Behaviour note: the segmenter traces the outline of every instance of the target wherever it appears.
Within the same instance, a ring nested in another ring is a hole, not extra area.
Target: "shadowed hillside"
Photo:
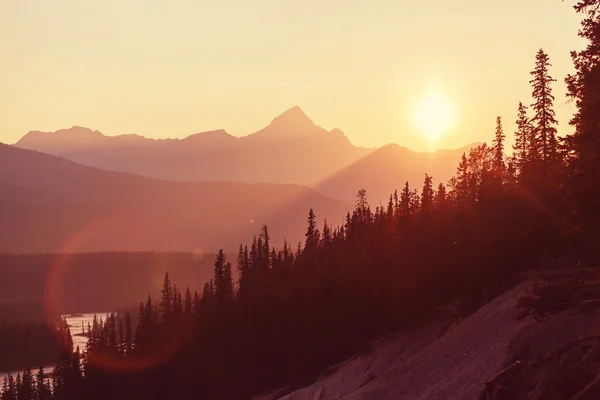
[[[316,190],[330,197],[350,202],[354,200],[358,189],[365,188],[373,205],[386,204],[390,194],[396,189],[400,190],[407,181],[412,185],[418,185],[411,188],[420,190],[420,186],[426,173],[433,177],[435,184],[442,183],[446,184],[456,171],[456,166],[464,151],[468,153],[469,149],[478,145],[474,144],[455,150],[442,150],[435,152],[415,152],[407,148],[393,144],[389,144],[365,156],[317,185]]]
[[[49,303],[61,314],[74,313],[104,312],[135,305],[149,294],[158,296],[161,288],[165,271],[169,271],[170,276],[178,281],[182,292],[188,286],[192,292],[200,290],[212,276],[215,253],[103,252],[101,253],[21,255],[0,254],[0,274],[3,278],[0,282],[0,305],[24,302],[36,304],[44,302]],[[1,306],[0,312],[6,313]]]
[[[306,187],[295,185],[258,184],[251,185],[225,182],[189,183],[164,182],[121,173],[103,171],[79,165],[56,157],[0,144],[0,211],[2,223],[0,227],[0,252],[24,253],[37,252],[72,252],[126,250],[151,250],[214,251],[219,248],[234,249],[261,225],[267,224],[272,228],[274,243],[282,243],[284,237],[294,243],[302,238],[305,230],[304,222],[309,209],[314,208],[320,220],[329,216],[338,219],[350,208],[346,204],[329,199]]]

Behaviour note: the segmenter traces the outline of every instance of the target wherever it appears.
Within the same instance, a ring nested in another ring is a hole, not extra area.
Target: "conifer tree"
[[[168,272],[166,272],[163,282],[163,286],[161,292],[161,301],[159,305],[160,310],[161,314],[161,318],[164,322],[170,318],[172,309],[172,305],[174,301],[174,296],[173,287],[171,282],[169,278]]]
[[[418,192],[416,188],[411,192],[410,197],[410,214],[415,213],[419,211],[420,207],[420,197]]]
[[[532,135],[533,130],[527,115],[527,109],[529,108],[519,101],[517,121],[516,119],[517,130],[515,132],[515,142],[513,146],[513,157],[517,168],[521,171],[527,162],[531,160],[529,152],[531,147],[531,143],[534,138]]]
[[[30,368],[27,366],[23,373],[22,378],[21,384],[17,392],[17,396],[19,400],[33,400],[35,392],[35,386],[34,382],[33,375]]]
[[[366,222],[368,217],[368,213],[369,205],[367,200],[366,191],[365,189],[360,189],[356,196],[355,206],[355,210],[358,216],[360,221]]]
[[[422,211],[426,213],[431,211],[433,207],[434,195],[433,185],[432,178],[427,174],[425,174],[425,177],[421,197],[420,203]]]
[[[567,137],[566,143],[569,154],[569,197],[573,208],[575,208],[576,222],[588,235],[593,232],[597,232],[600,226],[600,166],[600,102],[598,98],[600,90],[600,0],[580,0],[574,7],[576,12],[583,15],[582,26],[579,32],[579,36],[587,41],[587,45],[583,50],[571,52],[571,56],[576,72],[567,76],[566,81],[568,89],[568,96],[576,101],[577,111],[569,123],[575,127],[575,132]]]
[[[411,201],[412,193],[410,189],[408,181],[405,184],[400,196],[400,212],[401,216],[406,217],[410,215],[411,205]]]
[[[434,203],[436,209],[441,210],[445,209],[446,208],[447,198],[446,188],[444,184],[443,183],[439,183],[437,190],[435,194]]]
[[[328,224],[327,219],[325,219],[324,222],[322,238],[323,246],[324,246],[332,242],[332,233],[331,229]]]
[[[305,246],[307,249],[311,249],[317,246],[318,241],[318,237],[317,233],[318,231],[316,225],[316,216],[312,208],[309,210],[308,223],[308,227],[305,236],[306,237]]]
[[[46,385],[46,380],[43,368],[41,365],[36,375],[36,380],[35,385],[36,389],[36,393],[35,400],[51,400],[51,394],[48,387]]]
[[[504,158],[504,145],[505,135],[503,131],[502,122],[501,118],[499,115],[496,120],[496,128],[494,141],[494,167],[496,171],[504,171],[505,167]]]
[[[214,272],[213,276],[215,296],[219,299],[223,297],[226,291],[225,286],[226,286],[225,279],[225,267],[226,261],[223,249],[220,249],[216,257],[214,265]]]
[[[232,273],[231,263],[227,262],[224,266],[223,275],[223,279],[221,292],[223,297],[228,301],[233,299],[234,291],[234,287]]]
[[[531,105],[534,115],[531,120],[536,141],[535,143],[531,143],[531,150],[534,154],[538,154],[542,161],[545,162],[555,158],[557,150],[556,126],[558,123],[555,117],[553,106],[554,97],[552,93],[551,83],[557,81],[549,75],[548,68],[552,66],[549,61],[548,55],[541,49],[537,52],[535,68],[530,74],[534,77],[530,82],[533,88],[532,96],[535,102]]]
[[[469,170],[469,166],[467,157],[464,152],[461,157],[460,163],[457,169],[456,180],[456,196],[457,205],[461,208],[466,208],[466,201],[469,196],[469,183],[470,179]]]
[[[270,264],[269,256],[270,250],[270,238],[267,225],[264,225],[261,230],[261,235],[263,247],[263,249],[261,253],[263,254],[263,270],[265,270],[269,268]]]

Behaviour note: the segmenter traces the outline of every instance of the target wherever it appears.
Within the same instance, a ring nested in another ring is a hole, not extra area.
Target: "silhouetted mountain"
[[[137,135],[105,136],[99,132],[77,127],[53,132],[29,132],[15,146],[60,156],[78,163],[107,170],[133,173],[149,177],[173,181],[233,181],[247,183],[279,183],[314,184],[363,156],[372,150],[354,146],[340,130],[335,129],[330,132],[314,124],[299,107],[295,106],[274,119],[267,127],[255,133],[239,138],[233,136],[222,130],[196,134],[183,139],[147,139]]]
[[[121,173],[103,171],[80,165],[57,157],[0,144],[0,252],[69,252],[123,250],[195,250],[214,251],[219,248],[234,250],[263,224],[268,224],[272,232],[274,244],[282,243],[284,236],[293,243],[303,238],[306,216],[310,207],[314,208],[320,220],[326,217],[338,221],[348,209],[349,205],[325,197],[304,186],[268,184],[244,184],[224,182],[186,183],[167,182]]]
[[[455,173],[462,154],[478,144],[474,144],[455,150],[442,150],[435,152],[416,152],[404,147],[393,144],[389,144],[367,155],[315,186],[316,190],[330,197],[349,202],[354,201],[357,191],[362,188],[366,189],[368,198],[374,208],[381,203],[386,206],[390,195],[396,189],[400,192],[407,180],[412,188],[417,188],[420,192],[423,184],[425,172],[434,178],[435,187],[440,182],[445,184]]]

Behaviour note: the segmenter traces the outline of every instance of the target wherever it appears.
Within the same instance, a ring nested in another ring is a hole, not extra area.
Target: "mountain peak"
[[[287,110],[280,115],[274,118],[270,125],[271,126],[281,127],[286,128],[293,126],[305,128],[308,127],[313,127],[315,126],[314,122],[310,119],[298,105],[297,105]]]
[[[93,142],[104,140],[106,138],[101,132],[92,130],[93,129],[77,126],[72,126],[71,128],[58,130],[53,132],[35,131],[30,131],[15,144],[20,147],[29,148],[39,143],[43,143],[47,145],[51,145],[62,146],[66,144],[77,144]]]
[[[297,138],[301,137],[312,136],[328,132],[316,125],[304,112],[299,106],[294,106],[273,119],[268,126],[257,132],[248,136],[248,138],[266,140],[273,140]]]

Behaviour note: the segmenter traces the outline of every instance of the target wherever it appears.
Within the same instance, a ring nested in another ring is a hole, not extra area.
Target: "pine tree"
[[[389,218],[391,218],[393,216],[394,212],[394,206],[393,199],[392,195],[390,195],[387,207],[387,211],[386,211],[388,219]]]
[[[415,213],[419,211],[420,209],[420,197],[418,192],[416,188],[411,192],[410,197],[410,214]]]
[[[461,157],[460,163],[457,169],[456,180],[456,193],[455,197],[457,202],[457,206],[463,210],[466,206],[466,202],[469,196],[469,184],[470,178],[469,169],[469,165],[467,157],[464,152]]]
[[[527,107],[521,102],[519,102],[517,119],[515,122],[517,126],[517,130],[515,132],[515,143],[513,146],[513,157],[517,168],[521,171],[527,162],[531,160],[529,152],[531,146],[532,134],[533,130],[527,115]]]
[[[580,0],[574,7],[575,11],[583,15],[579,36],[587,41],[586,47],[580,51],[572,51],[571,55],[576,72],[566,78],[568,89],[568,96],[576,101],[577,111],[569,123],[575,127],[575,132],[567,137],[566,144],[570,155],[569,160],[569,191],[571,204],[575,211],[577,225],[582,227],[587,236],[592,232],[597,232],[600,227],[600,163],[600,102],[598,98],[600,90],[600,0]]]
[[[318,240],[317,230],[316,223],[316,216],[312,208],[309,211],[308,223],[308,227],[305,236],[306,237],[305,246],[307,249],[311,249],[317,246]]]
[[[2,390],[0,391],[1,395],[1,400],[17,400],[17,388],[13,377],[9,372],[8,377],[4,377],[3,381]]]
[[[220,249],[216,257],[214,265],[214,272],[213,276],[214,284],[215,295],[218,299],[222,298],[225,294],[226,289],[225,288],[226,285],[225,280],[225,269],[226,259],[224,254],[223,249]]]
[[[223,279],[221,292],[224,298],[228,301],[233,299],[234,293],[234,286],[233,281],[231,264],[228,262],[224,265],[223,274]]]
[[[504,145],[505,135],[503,131],[502,122],[501,118],[499,115],[496,120],[496,128],[494,141],[494,166],[495,170],[500,172],[505,170],[504,155]]]
[[[187,317],[190,317],[192,314],[193,306],[192,299],[192,295],[190,290],[189,287],[186,287],[184,302],[184,312]]]
[[[172,305],[174,301],[174,296],[173,287],[171,282],[169,278],[168,272],[166,271],[161,292],[161,301],[159,305],[162,320],[166,321],[170,318],[172,310]]]
[[[548,55],[541,48],[536,55],[536,64],[534,69],[530,74],[534,77],[530,82],[533,88],[532,96],[535,101],[531,106],[535,114],[531,120],[536,141],[531,148],[534,154],[539,154],[542,161],[546,162],[556,157],[557,147],[556,128],[557,122],[553,108],[554,97],[552,93],[551,83],[557,81],[549,75],[548,68],[552,66],[549,61]]]
[[[433,207],[434,195],[433,185],[433,181],[431,177],[427,174],[425,174],[425,177],[421,195],[420,205],[422,211],[426,213],[431,211]]]
[[[366,222],[369,214],[368,212],[369,206],[367,199],[366,193],[366,189],[360,189],[356,196],[355,206],[355,210],[358,216],[361,221]]]
[[[270,252],[270,238],[267,225],[264,225],[261,230],[261,236],[263,245],[263,249],[261,253],[263,254],[263,270],[267,270],[270,266],[269,254]]]
[[[36,375],[36,380],[35,385],[36,397],[35,395],[36,400],[51,400],[51,396],[45,383],[45,376],[44,371],[41,365]]]
[[[215,294],[213,281],[212,279],[204,285],[202,294],[201,301],[202,306],[206,306],[210,304],[211,304]]]
[[[447,198],[447,193],[445,185],[442,183],[440,183],[435,194],[434,203],[435,207],[439,210],[442,210],[446,208]]]
[[[404,217],[406,217],[410,215],[411,207],[411,195],[412,193],[410,189],[408,181],[407,181],[401,193],[400,198],[400,215]]]
[[[322,238],[323,246],[327,245],[332,242],[332,232],[327,222],[327,219],[324,220],[323,233]]]

